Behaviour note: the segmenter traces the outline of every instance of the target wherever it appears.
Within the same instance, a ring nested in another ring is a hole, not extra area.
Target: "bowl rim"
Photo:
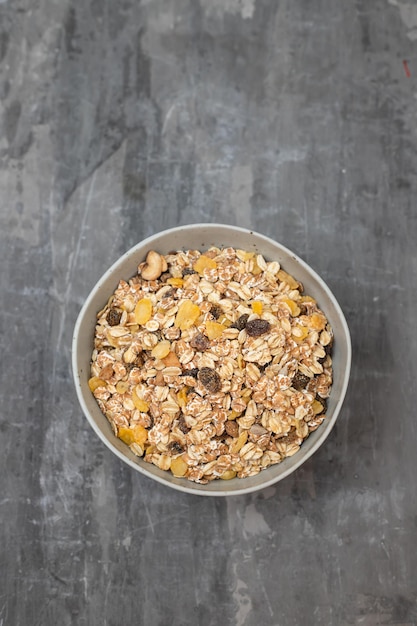
[[[225,496],[244,495],[264,489],[275,484],[290,475],[308,460],[322,445],[328,437],[334,426],[343,404],[349,383],[352,357],[352,349],[350,331],[343,312],[336,298],[326,283],[313,268],[289,248],[269,237],[254,230],[221,223],[194,223],[159,231],[143,239],[121,255],[105,272],[91,289],[82,306],[77,317],[73,332],[71,352],[72,372],[78,400],[85,417],[94,431],[108,448],[119,458],[141,474],[166,486],[181,492],[193,495],[212,496]],[[139,464],[130,459],[116,447],[102,431],[91,414],[84,398],[80,372],[78,370],[78,339],[86,312],[102,286],[127,259],[136,253],[138,249],[144,249],[163,236],[183,230],[197,230],[202,228],[212,230],[220,228],[253,236],[260,240],[276,247],[303,267],[317,283],[331,301],[343,330],[344,337],[346,341],[346,358],[342,382],[339,395],[331,419],[327,423],[326,431],[317,440],[308,451],[301,455],[298,461],[292,457],[293,463],[281,473],[257,485],[237,489],[204,491],[205,484],[193,483],[193,486],[172,482],[167,471],[167,478],[153,474]]]

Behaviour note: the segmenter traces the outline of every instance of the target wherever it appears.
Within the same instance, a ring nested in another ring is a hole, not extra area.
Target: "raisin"
[[[270,323],[266,320],[258,319],[254,319],[254,320],[247,322],[245,327],[247,334],[253,337],[257,337],[269,331],[270,329]]]
[[[168,272],[163,272],[159,278],[159,279],[162,283],[166,283],[166,282],[170,277],[171,279],[171,274]]]
[[[198,380],[206,387],[206,389],[212,393],[217,393],[221,388],[221,380],[219,374],[213,369],[208,367],[204,367],[199,370],[198,376]]]
[[[182,274],[183,278],[184,276],[189,275],[196,274],[197,272],[193,269],[190,267],[188,267],[183,270]]]
[[[231,327],[234,328],[238,329],[239,331],[243,330],[246,326],[249,315],[247,314],[243,314],[245,315],[241,315]]]
[[[177,441],[172,441],[168,446],[168,448],[171,454],[180,454],[184,452],[184,449],[182,445]]]
[[[190,346],[194,349],[198,351],[202,352],[206,350],[210,347],[210,342],[207,337],[203,334],[202,333],[198,333],[191,339],[190,344]]]
[[[330,342],[325,347],[326,356],[327,355],[331,355],[333,347],[333,337]]]
[[[114,308],[111,308],[108,312],[106,318],[107,321],[110,326],[114,326],[119,324],[121,319],[122,313]]]
[[[190,430],[190,429],[186,423],[184,415],[181,413],[178,420],[178,427],[181,431],[182,433],[187,434]]]
[[[194,378],[197,378],[199,370],[197,369],[199,368],[191,368],[193,369],[185,370],[183,371],[181,375],[184,376],[190,376]]]
[[[293,388],[297,390],[298,391],[300,391],[305,388],[310,381],[309,377],[297,371],[293,379],[292,384]]]
[[[239,429],[238,425],[235,421],[229,420],[225,423],[225,430],[228,435],[234,438],[238,437],[239,433]]]
[[[215,304],[214,303],[210,310],[210,312],[213,317],[213,318],[217,320],[223,313],[223,311],[222,309],[219,305]]]

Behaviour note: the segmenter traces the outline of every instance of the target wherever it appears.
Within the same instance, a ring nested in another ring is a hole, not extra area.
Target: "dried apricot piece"
[[[259,317],[262,313],[263,309],[263,303],[260,301],[253,301],[251,305],[253,313],[259,315]]]
[[[175,352],[171,351],[167,354],[167,356],[162,359],[166,367],[181,367],[181,364]]]
[[[137,324],[143,325],[147,323],[150,319],[152,315],[152,309],[153,309],[151,300],[147,298],[143,298],[138,301],[135,307],[134,317]]]
[[[190,300],[185,300],[180,304],[174,323],[175,327],[179,327],[181,331],[182,330],[186,330],[190,328],[194,325],[201,313],[200,307],[194,303]]]

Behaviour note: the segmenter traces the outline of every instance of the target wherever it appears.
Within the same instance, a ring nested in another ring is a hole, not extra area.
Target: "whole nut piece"
[[[162,256],[155,251],[152,250],[148,252],[145,263],[141,270],[141,275],[143,279],[148,280],[155,280],[161,276],[163,269],[164,265]]]

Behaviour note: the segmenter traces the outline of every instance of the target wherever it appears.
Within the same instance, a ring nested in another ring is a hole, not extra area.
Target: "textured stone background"
[[[417,277],[416,173],[417,169],[417,5],[411,0],[141,0],[0,0],[0,277],[2,312],[0,318],[1,462],[0,626],[119,626],[124,623],[157,626],[417,625],[417,475],[415,390]],[[343,307],[352,331],[354,358],[350,390],[336,428],[320,451],[291,477],[259,494],[226,499],[203,498],[176,493],[131,471],[106,449],[87,424],[76,401],[70,370],[70,345],[74,322],[87,293],[102,273],[126,249],[159,229],[198,221],[219,221],[253,228],[291,247],[325,278]]]

